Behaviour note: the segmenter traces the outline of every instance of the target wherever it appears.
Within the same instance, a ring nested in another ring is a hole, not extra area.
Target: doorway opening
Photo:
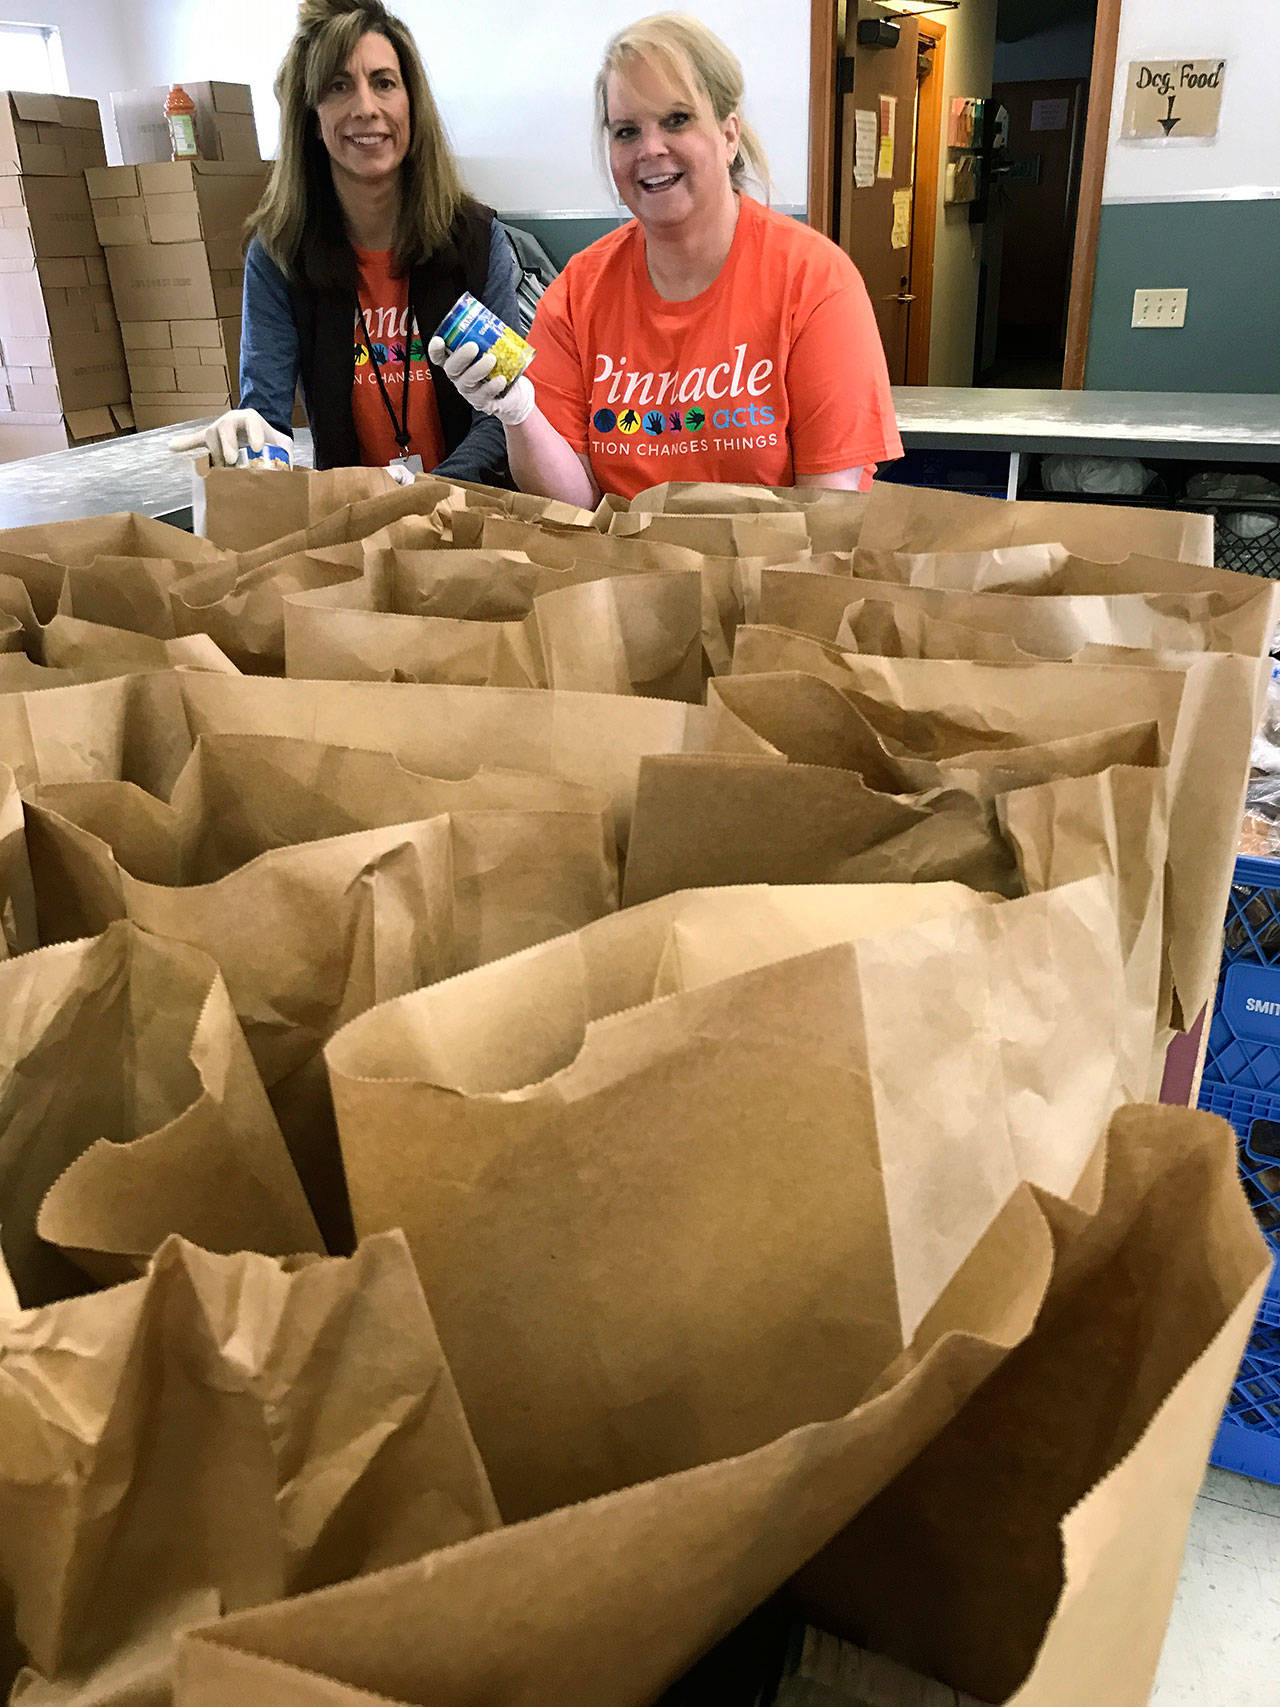
[[[1005,146],[993,171],[982,242],[979,300],[981,306],[974,347],[975,385],[1053,390],[1062,387],[1066,355],[1068,310],[1097,17],[1097,0],[998,0],[991,98],[1004,117]]]
[[[1121,0],[996,0],[996,53],[989,68],[975,59],[972,39],[980,6],[914,16],[888,12],[871,0],[811,0],[809,221],[851,253],[868,284],[895,384],[934,384],[938,370],[953,383],[1080,388],[1083,384]],[[948,128],[958,97],[982,97],[989,88],[991,117],[1008,112],[1008,146],[986,160],[989,173],[959,266],[955,227],[964,214],[942,198],[949,167],[958,154]],[[949,32],[956,36],[955,73],[967,86],[952,88],[946,65]],[[946,225],[947,265],[935,278],[935,235],[940,242]]]

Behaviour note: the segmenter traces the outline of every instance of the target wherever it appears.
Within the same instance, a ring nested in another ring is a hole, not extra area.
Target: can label
[[[476,345],[480,355],[491,352],[496,356],[493,372],[511,384],[523,374],[534,358],[535,350],[526,340],[469,293],[464,292],[437,328],[437,335],[452,354],[468,342]]]
[[[267,443],[261,451],[256,451],[247,445],[242,445],[238,451],[235,466],[241,468],[289,469],[292,465],[291,454],[287,447]]]

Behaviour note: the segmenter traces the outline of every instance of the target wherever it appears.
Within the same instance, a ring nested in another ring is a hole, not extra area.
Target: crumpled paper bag
[[[180,1233],[216,1250],[256,1249],[279,1255],[323,1247],[217,967],[208,956],[122,922],[87,940],[49,947],[0,964],[0,1004],[8,1016],[0,1062],[0,1244],[20,1299],[29,1306],[86,1289],[86,1274],[105,1283],[137,1272],[169,1234]]]
[[[789,1578],[813,1617],[865,1640],[870,1629],[914,1670],[1008,1707],[1147,1707],[1205,1459],[1265,1282],[1264,1249],[1236,1179],[1234,1138],[1221,1120],[1185,1109],[1138,1106],[1117,1113],[1072,1203],[1020,1186],[900,1358],[837,1415],[829,1408],[750,1453],[699,1462],[695,1467],[475,1539],[374,1578],[234,1616],[186,1639],[180,1656],[177,1707],[365,1707],[371,1700],[422,1707],[649,1707],[692,1663]],[[750,1354],[724,1377],[730,1390],[755,1363]]]
[[[195,1622],[397,1564],[494,1527],[496,1510],[402,1239],[390,1234],[367,1241],[350,1260],[210,1254],[176,1237],[163,1244],[146,1276],[124,1286],[0,1319],[0,1581],[11,1596],[27,1663],[12,1699],[37,1707],[162,1707],[169,1701],[176,1639]]]
[[[266,736],[201,737],[167,803],[124,781],[52,785],[27,792],[28,838],[43,941],[98,932],[115,918],[129,918],[148,932],[200,948],[218,963],[320,1226],[330,1247],[343,1248],[349,1237],[345,1197],[318,1050],[336,1027],[374,1003],[579,926],[616,907],[617,887],[607,803],[600,794],[553,778],[488,776],[450,782],[409,772],[390,755]]]
[[[852,887],[685,891],[372,1010],[332,1038],[326,1053],[357,1231],[403,1226],[500,1507],[509,1521],[756,1446],[808,1417],[841,1414],[904,1349],[1022,1179],[1071,1194],[1109,1115],[1134,1081],[1121,950],[1111,882],[1102,876],[998,905],[954,886]]]

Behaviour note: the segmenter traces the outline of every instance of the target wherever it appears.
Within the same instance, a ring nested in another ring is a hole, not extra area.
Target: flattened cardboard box
[[[253,113],[252,94],[249,85],[206,81],[181,84],[195,104],[196,142],[204,160],[251,163],[261,159]],[[169,92],[167,85],[112,93],[110,99],[123,160],[134,164],[169,161],[171,149],[163,108]]]
[[[189,422],[206,421],[229,407],[229,399],[224,395],[220,402],[213,403],[203,400],[179,396],[169,401],[151,400],[135,393],[131,407],[138,431],[158,427],[183,425]]]
[[[134,429],[132,412],[126,403],[107,408],[72,411],[65,416],[48,412],[35,415],[0,413],[0,463],[17,461],[119,436]]]
[[[80,172],[88,168],[107,164],[100,113],[96,101],[77,97],[13,91],[0,93],[0,174],[55,175]]]

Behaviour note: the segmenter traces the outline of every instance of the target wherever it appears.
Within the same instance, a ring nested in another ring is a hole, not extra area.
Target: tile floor
[[[1181,1581],[1150,1707],[1280,1707],[1280,1488],[1210,1467],[1194,1512]]]

